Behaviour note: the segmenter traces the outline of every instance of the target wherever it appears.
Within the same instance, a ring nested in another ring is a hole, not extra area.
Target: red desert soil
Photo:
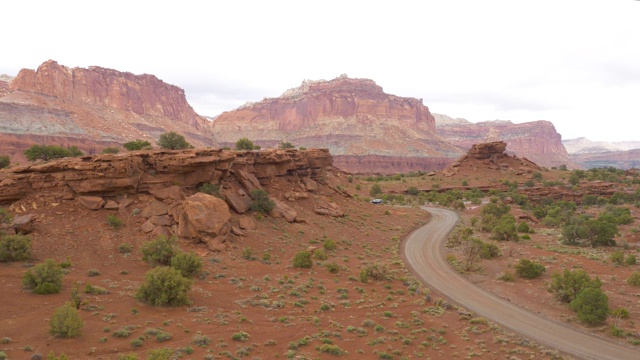
[[[399,256],[399,242],[414,229],[428,222],[429,214],[417,208],[373,205],[364,199],[371,183],[349,177],[340,171],[327,171],[327,185],[321,185],[316,195],[333,199],[346,215],[336,218],[314,214],[312,198],[288,202],[306,222],[287,223],[284,219],[256,214],[234,215],[234,222],[243,217],[256,223],[258,228],[232,240],[227,251],[212,253],[204,246],[181,241],[182,250],[194,250],[205,259],[202,279],[196,279],[190,294],[192,305],[183,307],[153,307],[137,301],[134,295],[150,266],[141,260],[140,246],[150,238],[139,229],[143,220],[132,211],[147,198],[147,194],[131,195],[133,202],[126,213],[106,210],[88,211],[75,200],[26,210],[38,216],[32,235],[33,255],[32,261],[0,264],[0,285],[3,296],[0,308],[0,349],[11,358],[30,358],[33,354],[64,353],[71,359],[115,359],[121,354],[136,353],[143,359],[151,348],[169,347],[185,358],[241,358],[264,359],[283,358],[314,359],[336,357],[321,351],[331,344],[344,351],[343,358],[388,359],[418,358],[447,359],[474,357],[490,359],[561,358],[557,351],[539,346],[484,319],[468,318],[464,310],[448,305],[437,292],[429,292],[408,272]],[[54,310],[70,299],[70,291],[77,283],[81,291],[87,283],[103,287],[110,292],[104,295],[83,295],[85,302],[80,312],[85,323],[80,336],[73,339],[58,339],[48,334],[48,322]],[[39,296],[22,289],[21,279],[29,264],[39,263],[48,258],[63,261],[68,258],[72,263],[60,294]],[[298,269],[291,267],[294,254],[310,247],[321,247],[328,239],[336,241],[337,248],[327,252],[328,260],[315,260],[312,269]],[[391,279],[363,283],[358,280],[361,267],[377,262],[388,268]],[[285,179],[276,179],[266,187],[272,197],[281,198],[289,185]],[[171,340],[160,343],[144,333],[151,328],[159,328],[172,335]],[[123,229],[113,230],[105,221],[107,214],[117,214],[124,223]],[[191,342],[199,332],[212,340],[209,346],[198,347]],[[130,325],[133,333],[127,338],[113,337],[116,331]],[[133,244],[134,251],[129,256],[119,253],[118,246],[124,243]],[[232,335],[244,331],[249,337],[245,343],[232,340]],[[333,275],[325,267],[326,262],[339,265],[339,272]],[[351,198],[340,195],[335,188],[361,195]],[[134,350],[130,341],[143,338],[143,346]],[[255,260],[243,259],[243,249],[250,249]],[[522,287],[525,281],[504,285]],[[532,288],[537,293],[544,294],[539,285]],[[91,269],[97,270],[98,276],[88,276]],[[266,253],[272,255],[269,261],[262,260]],[[638,310],[631,307],[635,319]],[[501,261],[510,261],[507,255]]]

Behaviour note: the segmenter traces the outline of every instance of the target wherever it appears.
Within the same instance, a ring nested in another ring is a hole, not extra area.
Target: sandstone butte
[[[281,96],[246,105],[235,110],[223,113],[216,118],[212,125],[215,142],[223,146],[232,146],[239,137],[246,137],[263,146],[276,147],[281,141],[289,142],[298,146],[328,148],[334,157],[334,162],[337,167],[350,172],[375,172],[394,173],[419,170],[441,169],[464,152],[436,134],[434,117],[420,99],[401,97],[387,94],[373,80],[348,78],[344,75],[329,81],[304,81],[300,87],[288,90]]]
[[[526,158],[540,165],[548,167],[556,167],[562,165],[566,165],[571,168],[580,167],[570,157],[562,142],[561,136],[551,122],[542,120],[516,124],[510,121],[501,120],[472,123],[463,119],[453,119],[437,114],[436,119],[437,133],[443,138],[464,150],[470,149],[473,144],[498,141],[505,141],[507,145],[507,151],[520,157]]]
[[[95,153],[107,146],[118,146],[125,142],[137,139],[146,140],[153,144],[160,134],[170,131],[180,132],[194,145],[203,147],[212,144],[207,120],[195,113],[187,101],[183,90],[173,85],[168,84],[152,75],[137,75],[99,67],[79,68],[69,68],[51,60],[40,65],[37,70],[24,69],[14,78],[0,81],[0,153],[9,154],[14,161],[23,159],[22,151],[33,144],[48,144],[65,146],[76,145],[86,153]]]

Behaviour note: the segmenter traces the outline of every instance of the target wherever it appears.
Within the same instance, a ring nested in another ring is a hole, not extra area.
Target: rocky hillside
[[[592,141],[585,138],[577,138],[575,139],[563,140],[563,143],[570,155],[571,159],[584,168],[605,167],[611,166],[623,169],[638,168],[640,165],[640,142],[636,141],[617,142]]]
[[[37,70],[23,69],[9,84],[7,91],[0,99],[0,152],[11,155],[14,160],[21,158],[24,149],[34,144],[75,145],[87,153],[99,152],[104,146],[113,146],[135,139],[144,139],[153,143],[161,133],[175,131],[184,134],[191,143],[201,146],[212,145],[206,120],[197,115],[187,102],[183,89],[167,84],[152,75],[137,75],[99,67],[81,68],[69,68],[50,60],[39,66]]]
[[[429,110],[420,99],[401,97],[387,94],[374,81],[366,79],[353,79],[342,76],[329,81],[305,81],[300,87],[288,90],[281,97],[266,99],[220,115],[213,122],[214,140],[221,145],[232,146],[238,138],[247,137],[263,147],[275,146],[282,141],[289,142],[297,146],[328,148],[334,156],[335,165],[347,171],[368,171],[391,172],[415,170],[427,170],[438,168],[460,155],[460,150],[435,134],[435,121]],[[401,164],[395,161],[402,157]]]
[[[470,149],[473,144],[485,142],[502,141],[507,142],[507,151],[528,159],[543,166],[550,167],[565,165],[572,167],[578,167],[571,160],[561,141],[561,136],[556,130],[553,124],[548,121],[538,121],[516,124],[509,121],[490,121],[477,123],[445,121],[437,124],[437,134],[464,150]]]

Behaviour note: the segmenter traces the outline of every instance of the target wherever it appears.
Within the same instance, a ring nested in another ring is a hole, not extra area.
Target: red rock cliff
[[[462,152],[435,134],[435,121],[429,110],[420,99],[402,97],[386,94],[380,86],[368,79],[352,79],[342,76],[330,81],[305,81],[300,87],[288,90],[281,97],[268,99],[222,114],[213,121],[214,140],[221,145],[232,146],[238,138],[247,137],[262,146],[275,146],[282,141],[287,141],[299,146],[329,148],[336,161],[346,171],[354,170],[349,165],[357,162],[354,157],[415,157],[425,158],[436,157],[449,157],[453,160]],[[342,162],[338,160],[342,156],[349,156],[349,161]],[[361,163],[370,163],[373,159],[362,159]]]
[[[40,93],[61,99],[97,105],[107,106],[136,113],[140,115],[150,115],[163,117],[182,122],[198,129],[204,129],[204,120],[198,116],[188,103],[182,89],[164,82],[152,75],[145,74],[139,75],[99,67],[79,68],[70,68],[60,65],[52,59],[40,65],[36,71],[29,69],[22,69],[18,75],[11,83],[11,90]]]
[[[564,164],[570,167],[578,167],[570,158],[561,141],[561,136],[556,130],[553,124],[548,121],[538,121],[515,124],[509,121],[488,121],[477,123],[461,123],[438,126],[437,131],[439,135],[463,149],[470,149],[473,144],[494,141],[503,141],[507,143],[507,150],[520,157],[524,157],[540,165],[549,167],[558,166]]]

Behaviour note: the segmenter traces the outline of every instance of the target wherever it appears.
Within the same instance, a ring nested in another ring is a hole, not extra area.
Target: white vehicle
[[[376,199],[371,200],[370,203],[375,204],[382,204],[383,202],[383,200],[381,199],[376,198]]]

